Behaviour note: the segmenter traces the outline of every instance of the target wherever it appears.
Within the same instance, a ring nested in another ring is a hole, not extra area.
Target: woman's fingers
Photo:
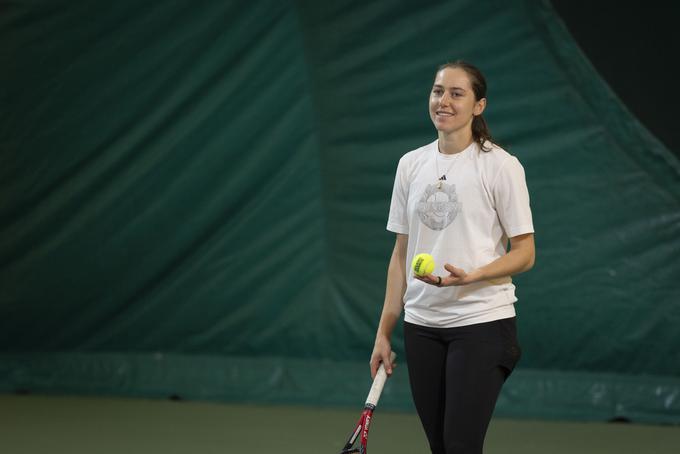
[[[461,273],[464,274],[464,270],[457,268],[450,264],[445,264],[444,267],[451,275],[457,277],[461,275]]]
[[[391,347],[388,341],[381,339],[377,339],[371,356],[370,363],[371,377],[374,378],[380,366],[380,363],[384,363],[386,371],[390,376],[392,372],[391,355]]]
[[[419,280],[429,284],[436,285],[439,281],[438,276],[431,274],[422,276],[414,275],[415,278]]]

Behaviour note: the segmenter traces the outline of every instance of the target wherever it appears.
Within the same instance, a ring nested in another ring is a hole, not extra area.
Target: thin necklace
[[[449,166],[445,173],[440,176],[438,168],[438,162],[440,151],[436,150],[435,162],[437,182],[437,189],[441,189],[442,182],[447,179],[446,176],[450,171],[460,157],[461,152],[457,153],[457,156]]]

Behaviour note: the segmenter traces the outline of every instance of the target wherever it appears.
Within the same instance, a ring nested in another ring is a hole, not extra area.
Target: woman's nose
[[[448,105],[451,99],[451,96],[446,92],[444,92],[440,99],[440,105]]]

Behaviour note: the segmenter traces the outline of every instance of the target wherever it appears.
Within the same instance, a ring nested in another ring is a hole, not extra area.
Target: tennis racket
[[[375,377],[371,387],[358,423],[355,429],[350,434],[345,445],[340,454],[358,453],[362,454],[366,454],[368,434],[373,413],[377,405],[381,393],[387,378],[387,375],[383,364],[381,363]],[[391,358],[392,363],[396,357],[396,354],[392,351]],[[353,447],[358,438],[360,441],[358,447]]]

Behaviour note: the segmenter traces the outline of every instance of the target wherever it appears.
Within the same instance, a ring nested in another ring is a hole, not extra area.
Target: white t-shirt
[[[487,142],[487,148],[492,147],[491,151],[483,152],[475,141],[460,153],[449,155],[440,153],[436,142],[409,152],[400,159],[395,179],[387,227],[388,231],[409,235],[406,263],[407,287],[404,297],[406,322],[434,327],[454,327],[487,322],[514,316],[515,288],[510,277],[464,285],[438,288],[415,279],[410,267],[414,254],[430,253],[435,261],[434,275],[449,276],[443,265],[449,263],[468,272],[488,264],[506,253],[508,238],[534,231],[524,170],[519,161],[500,147]],[[443,175],[447,178],[441,182],[437,179]]]

